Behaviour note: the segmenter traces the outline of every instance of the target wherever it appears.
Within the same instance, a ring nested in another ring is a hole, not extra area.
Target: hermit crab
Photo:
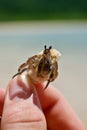
[[[58,75],[58,61],[61,55],[61,53],[55,49],[51,48],[53,47],[51,46],[50,45],[48,49],[46,45],[45,44],[44,48],[45,49],[38,54],[30,57],[30,59],[29,57],[27,61],[20,66],[19,65],[18,72],[18,73],[13,76],[13,78],[18,75],[20,75],[24,72],[26,71],[31,82],[34,83],[34,82],[38,83],[42,83],[46,81],[45,89],[46,88],[47,88],[50,82],[51,82],[56,79],[56,78]]]

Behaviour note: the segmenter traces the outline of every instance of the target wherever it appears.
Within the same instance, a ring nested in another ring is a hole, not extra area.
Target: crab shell
[[[57,62],[60,58],[61,56],[61,53],[55,49],[51,49],[50,51],[52,59],[54,56],[56,59]],[[42,51],[38,54],[43,55],[43,51]]]
[[[47,75],[43,78],[41,77],[37,77],[37,73],[35,72],[36,70],[29,69],[31,70],[27,70],[27,74],[28,74],[30,79],[32,82],[33,83],[37,83],[42,82],[43,84],[46,80],[47,82],[47,80],[49,77],[49,75]],[[51,49],[50,51],[52,62],[56,62],[54,61],[58,62],[59,58],[60,60],[61,53],[55,49]],[[43,51],[42,50],[39,54],[38,52],[38,55],[43,55]]]

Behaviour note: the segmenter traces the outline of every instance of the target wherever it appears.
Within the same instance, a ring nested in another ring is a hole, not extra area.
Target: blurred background
[[[9,0],[0,0],[0,19],[1,21],[6,20],[4,21],[10,20],[14,21],[19,20],[33,20],[31,19],[35,20],[54,19],[52,20],[57,19],[83,19],[87,18],[87,0],[65,0],[67,1],[63,0],[36,0],[38,1],[34,0],[14,0],[16,1]]]
[[[6,88],[7,85],[9,81],[16,72],[17,74],[17,68],[23,63],[27,60],[27,58],[43,50],[45,44],[49,47],[51,45],[53,46],[52,47],[60,51],[62,55],[59,61],[59,75],[57,79],[52,83],[53,86],[58,88],[63,94],[75,110],[78,115],[85,125],[87,128],[87,0],[68,0],[64,1],[64,0],[60,1],[56,0],[24,0],[26,1],[20,0],[14,0],[16,1],[8,0],[0,0],[0,87]]]

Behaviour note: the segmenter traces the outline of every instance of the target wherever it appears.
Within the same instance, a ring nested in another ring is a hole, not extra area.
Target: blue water
[[[74,51],[80,51],[78,50],[86,51],[87,49],[87,29],[83,30],[80,30],[76,32],[66,32],[58,33],[60,32],[52,33],[45,33],[31,34],[29,33],[23,34],[20,32],[17,34],[13,34],[13,35],[6,33],[8,34],[0,34],[0,45],[1,47],[5,46],[10,48],[11,47],[12,49],[12,46],[16,47],[20,47],[21,50],[21,47],[25,49],[27,50],[25,51],[30,51],[32,49],[33,51],[33,49],[37,50],[38,48],[42,49],[45,44],[48,45],[52,45],[53,47],[62,51],[66,51],[67,49],[71,51],[73,50]]]
[[[20,25],[22,24],[9,24],[1,26],[0,27],[0,59],[2,64],[4,62],[5,64],[9,63],[5,61],[9,60],[9,62],[16,62],[21,61],[22,58],[26,59],[30,56],[34,54],[36,54],[42,50],[43,50],[44,46],[45,45],[50,46],[50,45],[58,50],[62,53],[62,59],[64,63],[63,64],[67,62],[67,63],[72,61],[74,65],[74,62],[82,65],[86,65],[87,61],[87,24],[86,22],[81,23],[78,22],[74,23],[67,23],[69,24],[63,23],[55,23],[57,24],[51,23],[52,24],[46,23],[40,24],[40,27],[39,24],[27,24],[27,27],[26,24]],[[14,60],[18,59],[17,60],[17,61]]]

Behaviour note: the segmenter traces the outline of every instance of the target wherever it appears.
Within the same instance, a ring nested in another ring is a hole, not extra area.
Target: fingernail
[[[32,98],[33,103],[38,106],[40,107],[40,105],[37,93],[35,88],[29,84],[30,83],[25,80],[27,80],[25,75],[20,75],[22,76],[19,76],[15,78],[10,82],[9,89],[9,94],[10,100],[14,101],[15,102],[21,101],[24,100],[31,99]]]

